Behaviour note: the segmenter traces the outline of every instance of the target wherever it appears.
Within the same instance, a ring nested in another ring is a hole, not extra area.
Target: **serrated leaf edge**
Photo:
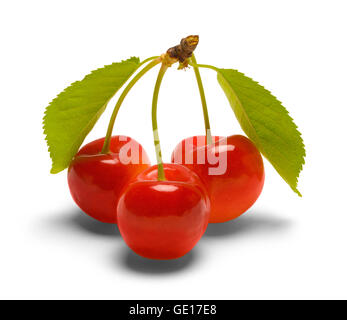
[[[275,169],[286,182],[294,192],[298,194],[301,198],[303,196],[297,188],[298,181],[300,173],[302,170],[305,163],[306,152],[304,143],[303,141],[301,132],[297,130],[298,134],[299,133],[300,138],[301,142],[304,151],[302,159],[299,163],[299,169],[298,173],[295,178],[295,185],[293,186],[281,175],[277,166],[271,163]],[[248,116],[246,112],[244,112],[245,119],[246,119],[254,134],[254,137],[250,138],[256,145],[265,158],[267,158],[266,153],[262,150],[262,145],[259,141],[254,141],[258,134]],[[224,82],[229,88],[233,94],[239,105],[243,107],[243,106],[237,95],[227,79],[226,80],[221,71],[222,69],[217,68],[217,79],[219,83],[221,77]],[[258,85],[273,97],[277,101],[283,106],[282,104],[271,92],[256,81],[242,73],[236,70],[236,71],[248,79],[254,82]],[[288,116],[292,121],[296,129],[298,129],[298,127],[295,123],[293,119],[289,114],[288,110],[283,107],[285,110]],[[240,122],[241,128],[242,126]]]
[[[57,98],[75,84],[84,80],[100,70],[113,64],[120,64],[126,62],[133,63],[137,65],[137,67],[130,75],[127,80],[128,81],[134,74],[138,70],[141,65],[139,58],[134,56],[125,60],[121,60],[121,62],[116,62],[109,65],[104,65],[104,66],[91,71],[90,73],[86,75],[80,80],[75,81],[66,87],[59,93],[51,101],[45,109],[42,123],[42,127],[44,135],[44,139],[48,148],[48,150],[52,163],[50,174],[56,174],[66,169],[66,167],[62,168],[57,167],[56,161],[54,159],[52,154],[51,147],[48,141],[48,136],[46,128],[46,120],[48,108],[56,98]],[[87,133],[85,134],[83,139],[80,144],[82,144],[86,137],[92,129],[102,114],[105,110],[108,104],[117,93],[124,85],[119,87],[115,92],[101,108],[99,112],[90,120],[87,127],[95,120],[95,122]]]

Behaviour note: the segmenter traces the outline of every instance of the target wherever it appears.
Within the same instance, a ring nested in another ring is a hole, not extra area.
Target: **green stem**
[[[194,71],[196,78],[200,94],[203,112],[205,125],[205,130],[206,134],[207,142],[208,145],[212,144],[212,138],[210,126],[208,111],[205,94],[199,70],[199,67],[197,66],[197,62],[194,54],[192,54],[191,60],[194,65],[193,66]]]
[[[157,57],[152,57],[143,61],[139,66],[139,67],[145,63],[151,60],[153,60],[138,73],[135,76],[128,84],[122,93],[117,102],[110,119],[108,127],[103,146],[101,152],[102,154],[106,154],[109,152],[110,146],[111,137],[115,121],[119,110],[125,98],[131,89],[140,78],[151,69],[162,61]]]
[[[139,64],[138,68],[142,66],[144,64],[152,60],[160,58],[160,56],[154,56],[150,57],[144,60]]]
[[[206,68],[211,69],[217,72],[219,72],[219,69],[216,67],[210,65],[204,64],[197,64],[193,62],[190,62],[189,65],[193,66],[191,67]]]
[[[162,155],[159,136],[158,132],[157,115],[157,106],[159,91],[163,77],[168,67],[167,65],[163,64],[162,65],[158,74],[154,90],[152,104],[152,124],[155,148],[158,167],[158,180],[161,181],[167,180],[165,178],[165,174],[163,166]]]

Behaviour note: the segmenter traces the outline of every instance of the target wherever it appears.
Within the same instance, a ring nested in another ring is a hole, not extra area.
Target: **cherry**
[[[150,166],[148,157],[145,151],[139,143],[129,137],[123,136],[113,136],[110,140],[110,151],[105,154],[100,153],[104,143],[105,138],[99,139],[87,144],[81,148],[71,163],[68,170],[68,182],[71,194],[75,202],[85,213],[102,222],[109,223],[117,223],[117,218],[116,209],[118,200],[125,185],[139,173]]]
[[[186,167],[175,164],[163,164],[166,180],[158,181],[158,166],[152,166],[141,173],[128,186],[124,191],[119,201],[117,210],[118,214],[118,226],[121,234],[127,245],[136,253],[144,257],[152,259],[161,259],[165,260],[178,258],[186,254],[193,248],[203,235],[208,225],[210,205],[206,190],[198,176]]]
[[[206,137],[202,136],[198,137],[196,136],[185,139],[177,145],[172,155],[172,162],[181,163],[197,173],[206,186],[211,202],[211,210],[210,223],[217,223],[224,222],[236,218],[246,211],[252,206],[259,196],[262,190],[264,182],[264,168],[262,158],[259,152],[252,142],[247,138],[241,135],[234,135],[226,138],[220,137],[214,137],[214,143],[207,146]]]

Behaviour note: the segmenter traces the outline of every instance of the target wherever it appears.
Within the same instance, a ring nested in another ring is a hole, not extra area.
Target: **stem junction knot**
[[[178,69],[183,69],[187,67],[188,67],[188,60],[192,55],[199,42],[199,36],[197,35],[190,35],[190,36],[183,38],[180,42],[180,44],[173,47],[167,50],[167,52],[163,55],[162,56],[163,63],[167,63],[170,67],[174,62],[179,62],[180,64]]]

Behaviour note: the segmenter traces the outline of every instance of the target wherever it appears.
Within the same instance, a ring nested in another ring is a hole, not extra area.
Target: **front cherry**
[[[110,141],[110,151],[105,154],[101,153],[105,138],[96,140],[82,147],[73,160],[69,167],[68,174],[68,182],[71,194],[75,202],[85,213],[102,222],[109,223],[117,223],[117,219],[116,208],[119,197],[126,184],[141,172],[150,166],[148,157],[145,151],[139,143],[129,137],[121,136],[113,136]]]
[[[119,201],[117,210],[118,214],[118,227],[123,238],[129,247],[138,254],[146,258],[163,260],[179,258],[189,252],[201,238],[207,228],[209,217],[209,201],[205,188],[197,175],[184,166],[173,164],[163,164],[166,180],[158,181],[158,166],[152,166],[140,174],[125,190]]]
[[[226,138],[218,137],[214,137],[214,143],[206,147],[206,139],[204,136],[188,138],[179,143],[173,152],[172,157],[172,162],[177,163],[182,163],[190,169],[197,173],[206,186],[211,202],[211,210],[210,223],[217,223],[224,222],[236,218],[246,211],[252,206],[259,196],[262,190],[264,182],[264,168],[262,158],[259,152],[252,142],[247,138],[241,135],[234,135]]]

